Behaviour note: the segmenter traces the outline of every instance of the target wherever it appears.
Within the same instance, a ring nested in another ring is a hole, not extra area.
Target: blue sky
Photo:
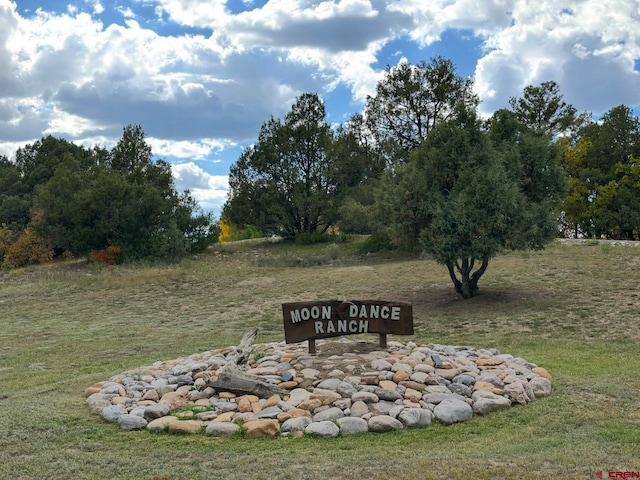
[[[189,188],[203,207],[217,214],[226,197],[228,169],[243,149],[254,141],[260,127],[270,116],[283,117],[299,94],[314,91],[324,99],[330,123],[340,123],[361,110],[386,67],[405,60],[415,64],[439,54],[454,61],[459,75],[474,77],[483,115],[506,106],[509,98],[521,95],[523,87],[553,80],[559,84],[566,100],[579,110],[592,112],[596,117],[622,103],[637,109],[640,104],[640,1],[634,0],[102,0],[0,0],[0,153],[12,158],[16,149],[50,134],[86,145],[114,146],[128,124],[141,124],[156,155],[171,161],[178,190]]]

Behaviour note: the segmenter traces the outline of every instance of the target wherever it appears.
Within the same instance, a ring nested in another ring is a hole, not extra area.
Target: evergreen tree
[[[230,195],[224,207],[222,216],[225,220],[240,228],[250,225],[265,233],[294,238],[304,234],[321,234],[337,223],[339,206],[344,192],[363,183],[376,167],[369,164],[369,160],[359,147],[352,132],[341,130],[334,134],[326,122],[324,105],[317,95],[308,93],[300,96],[282,121],[272,118],[262,125],[256,144],[244,152],[230,170]]]
[[[462,78],[456,74],[455,65],[449,60],[437,55],[428,63],[423,61],[414,66],[404,61],[393,67],[388,67],[383,78],[376,86],[376,95],[367,99],[364,116],[379,153],[392,166],[407,160],[411,151],[418,146],[439,123],[450,119],[454,113],[456,103],[461,102],[470,107],[477,106],[478,97],[472,92],[473,82],[471,78]]]
[[[150,147],[140,126],[126,126],[120,141],[111,151],[98,147],[87,149],[50,136],[18,150],[15,163],[0,158],[0,186],[6,183],[8,187],[0,198],[0,250],[7,266],[7,259],[23,259],[28,262],[49,258],[49,251],[59,254],[65,251],[77,256],[114,247],[128,258],[175,258],[203,249],[218,239],[217,225],[211,215],[202,211],[188,191],[179,195],[175,188],[170,165],[162,160],[153,161]],[[21,248],[11,250],[13,242]]]
[[[398,168],[396,174],[389,179],[388,202],[396,221],[396,232],[406,243],[418,242],[422,249],[447,268],[456,291],[466,299],[478,294],[478,283],[488,267],[490,259],[505,249],[540,248],[555,235],[554,203],[557,198],[558,183],[547,170],[559,171],[559,167],[553,167],[553,150],[539,138],[523,138],[519,148],[507,148],[504,142],[515,133],[502,122],[495,119],[493,137],[482,126],[475,111],[460,103],[452,118],[435,127],[424,142],[414,151],[406,165]]]

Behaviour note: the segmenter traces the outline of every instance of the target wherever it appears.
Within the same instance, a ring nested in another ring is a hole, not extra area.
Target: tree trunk
[[[454,268],[454,263],[449,263],[451,264],[447,264],[447,266],[449,273],[451,279],[454,285],[454,287],[457,293],[462,295],[462,283],[457,277]]]
[[[467,257],[463,258],[460,263],[447,264],[448,271],[455,288],[456,292],[466,299],[474,297],[479,292],[478,281],[485,272],[488,266],[489,260],[489,256],[484,256],[480,266],[476,271],[472,271],[475,265],[475,259]],[[459,274],[460,278],[456,275]]]

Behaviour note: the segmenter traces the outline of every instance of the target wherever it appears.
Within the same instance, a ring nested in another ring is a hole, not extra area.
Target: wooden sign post
[[[380,348],[387,349],[387,334],[404,335],[414,335],[413,324],[412,305],[404,302],[394,302],[367,300],[349,301],[330,300],[332,301],[296,302],[282,304],[284,322],[285,338],[286,343],[294,343],[309,340],[309,353],[315,353],[315,339],[327,338],[346,335],[368,333],[378,333],[380,337]]]

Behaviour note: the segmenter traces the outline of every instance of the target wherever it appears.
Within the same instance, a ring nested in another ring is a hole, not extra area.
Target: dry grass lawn
[[[494,259],[480,285],[482,295],[466,301],[455,296],[445,268],[427,259],[408,258],[396,253],[361,256],[356,253],[358,239],[353,242],[300,247],[280,244],[245,243],[220,245],[203,255],[174,265],[129,265],[107,268],[78,261],[0,273],[0,479],[341,479],[596,478],[597,471],[640,471],[640,247],[602,242],[554,243],[545,251],[507,254]],[[284,340],[280,305],[284,302],[332,298],[410,301],[414,305],[415,342],[470,345],[518,355],[547,368],[554,377],[554,393],[549,398],[449,427],[434,425],[425,429],[324,440],[310,438],[260,440],[228,439],[121,431],[87,410],[82,393],[87,386],[129,369],[236,343],[247,327],[259,326],[261,342]]]

